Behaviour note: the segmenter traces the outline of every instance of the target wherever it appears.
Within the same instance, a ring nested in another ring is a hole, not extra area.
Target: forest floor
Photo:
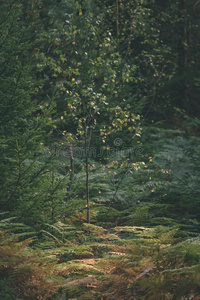
[[[197,234],[189,238],[183,238],[184,233],[177,228],[162,226],[149,227],[139,226],[118,226],[107,229],[100,226],[85,223],[73,225],[69,225],[59,222],[52,226],[54,233],[43,229],[40,238],[36,237],[22,240],[4,235],[4,242],[0,248],[0,256],[3,262],[0,266],[0,283],[3,287],[0,298],[8,300],[39,299],[73,300],[78,299],[109,300],[148,299],[152,300],[169,299],[189,299],[188,295],[198,300],[199,282],[200,240]],[[54,234],[58,228],[60,233]]]

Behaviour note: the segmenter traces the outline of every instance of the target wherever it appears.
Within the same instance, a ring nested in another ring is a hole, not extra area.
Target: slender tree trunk
[[[69,154],[70,165],[69,180],[67,187],[66,200],[66,201],[69,200],[70,196],[70,193],[74,177],[74,164],[73,149],[73,144],[68,145],[67,147]]]
[[[71,143],[70,148],[70,188],[71,190],[71,186],[74,178],[74,163],[73,150],[73,146]]]
[[[189,29],[189,21],[186,0],[179,0],[179,16],[178,37],[178,45],[177,49],[178,55],[178,74],[182,77],[185,72],[187,71],[189,56],[189,46],[190,42]],[[189,108],[188,85],[185,79],[184,81],[180,82],[181,86],[180,87],[180,98],[179,100],[182,105],[186,110],[188,113]]]
[[[89,167],[88,162],[89,152],[88,135],[88,129],[87,124],[86,122],[85,129],[85,163],[86,179],[86,193],[87,209],[87,223],[90,223],[90,206],[89,189]]]
[[[184,46],[185,40],[185,0],[179,0],[179,5],[178,10],[179,8],[179,13],[178,34],[178,45],[177,49],[178,55],[178,71],[181,72],[182,72],[185,66],[185,44]]]
[[[116,0],[116,26],[117,40],[117,44],[119,47],[119,5],[118,0]]]
[[[53,194],[54,188],[55,177],[55,173],[54,160],[53,161],[52,174],[52,178],[51,182],[52,186],[51,185],[52,190],[52,194]],[[54,199],[52,199],[51,216],[52,220],[54,220]]]
[[[181,72],[188,64],[189,54],[190,39],[189,30],[189,19],[187,7],[186,2],[186,0],[180,0],[179,3],[179,17],[178,36],[178,67]]]

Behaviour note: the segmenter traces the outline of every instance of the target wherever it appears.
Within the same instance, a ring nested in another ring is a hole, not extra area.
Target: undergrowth
[[[91,205],[90,209],[91,217],[91,224],[86,224],[87,214],[82,188],[85,178],[82,171],[75,175],[72,191],[69,198],[62,206],[62,211],[58,210],[58,216],[33,223],[27,223],[24,219],[5,212],[1,214],[0,229],[1,238],[0,247],[0,299],[14,300],[32,299],[63,300],[67,299],[106,300],[177,300],[200,299],[200,247],[199,224],[199,139],[195,137],[189,141],[179,137],[169,138],[164,145],[159,132],[155,132],[150,134],[155,143],[155,153],[142,157],[140,162],[135,161],[135,157],[123,157],[122,152],[118,153],[104,164],[96,163],[96,169],[91,165]]]
[[[198,299],[200,288],[200,241],[199,236],[182,238],[182,231],[176,226],[156,226],[152,227],[136,226],[120,226],[108,229],[96,225],[83,223],[76,227],[69,226],[61,222],[50,228],[54,228],[54,236],[52,233],[25,239],[20,241],[19,236],[1,231],[0,257],[1,299],[100,299]],[[56,233],[57,226],[62,233]]]

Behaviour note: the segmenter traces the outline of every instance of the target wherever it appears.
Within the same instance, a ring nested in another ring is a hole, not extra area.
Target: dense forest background
[[[105,299],[111,300],[144,299],[157,300],[200,299],[200,140],[199,136],[200,128],[200,1],[186,0],[168,1],[148,0],[0,0],[0,7],[0,152],[1,156],[0,189],[0,299],[9,300],[34,299]]]

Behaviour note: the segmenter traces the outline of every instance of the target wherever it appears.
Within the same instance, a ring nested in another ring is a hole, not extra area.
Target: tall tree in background
[[[35,38],[35,30],[34,9],[26,11],[24,4],[16,2],[9,1],[5,3],[1,3],[1,25],[0,29],[2,39],[0,53],[1,67],[1,77],[0,81],[1,91],[0,97],[1,125],[1,166],[2,170],[1,175],[1,207],[5,210],[10,210],[26,218],[31,222],[31,215],[39,221],[48,206],[49,200],[52,196],[49,194],[50,186],[49,180],[51,163],[49,165],[49,157],[45,157],[41,158],[45,144],[49,141],[49,135],[53,125],[51,121],[51,117],[53,104],[53,96],[47,94],[42,97],[43,82],[35,74],[35,68],[37,61],[35,58],[36,49]]]

